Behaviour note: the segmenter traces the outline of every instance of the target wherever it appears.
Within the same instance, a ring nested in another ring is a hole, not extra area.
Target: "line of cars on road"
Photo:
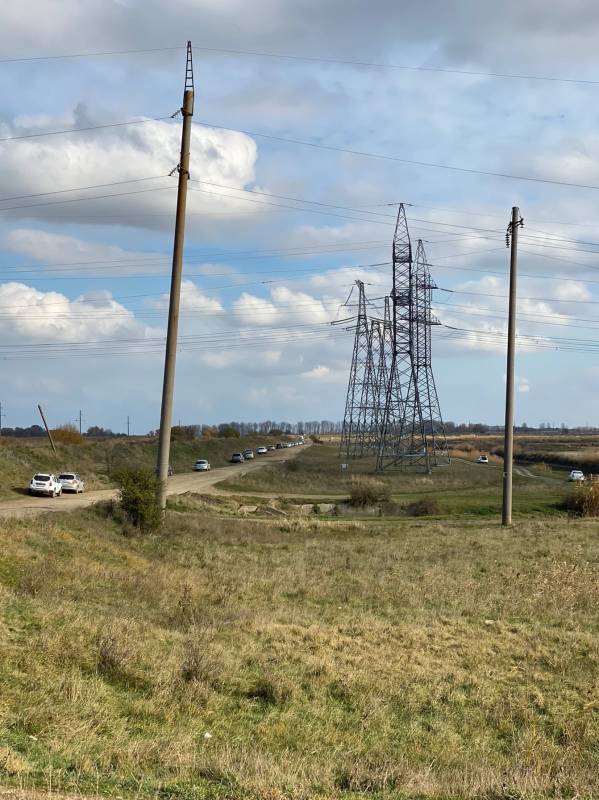
[[[233,453],[230,460],[231,463],[243,463],[246,461],[253,460],[256,455],[264,455],[271,451],[299,446],[305,443],[303,439],[292,442],[277,443],[276,445],[260,446],[256,448],[255,452],[249,448],[240,452]]]
[[[62,472],[58,476],[52,473],[39,472],[34,475],[29,484],[29,494],[54,498],[60,496],[64,492],[79,494],[85,491],[85,483],[79,474],[75,472]],[[231,463],[242,463],[254,459],[256,455],[263,455],[275,450],[293,447],[304,444],[303,439],[292,442],[279,443],[276,445],[258,446],[255,451],[249,448],[232,454]],[[206,472],[211,470],[211,465],[207,459],[197,459],[192,466],[193,471],[200,472]],[[169,464],[168,471],[169,477],[173,475],[172,468]]]
[[[36,473],[33,477],[29,485],[29,493],[33,495],[40,495],[54,498],[62,495],[63,491],[77,494],[85,492],[85,484],[80,475],[74,472],[62,472],[57,476],[52,473]]]

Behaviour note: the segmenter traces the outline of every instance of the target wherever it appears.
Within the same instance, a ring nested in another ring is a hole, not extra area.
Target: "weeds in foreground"
[[[562,502],[562,508],[568,512],[571,516],[582,517],[595,517],[599,516],[599,481],[595,480],[588,483],[579,483],[575,488]]]
[[[597,629],[599,543],[592,521],[536,518],[506,532],[495,524],[408,519],[349,523],[319,519],[233,519],[182,508],[168,514],[162,534],[123,538],[119,522],[90,510],[33,524],[29,521],[0,523],[0,630],[4,643],[0,660],[0,767],[6,780],[44,788],[51,773],[53,790],[145,800],[157,797],[253,800],[368,797],[441,799],[599,797],[599,778],[594,767],[599,736],[599,641]],[[21,581],[25,571],[37,560],[41,569],[26,587]]]
[[[350,490],[350,504],[355,507],[359,508],[363,508],[384,502],[388,502],[390,498],[389,487],[384,483],[375,479],[369,478],[353,478]]]

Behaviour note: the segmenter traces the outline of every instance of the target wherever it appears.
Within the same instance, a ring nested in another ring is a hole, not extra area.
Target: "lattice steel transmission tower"
[[[416,333],[414,357],[414,363],[428,454],[432,466],[449,463],[449,458],[445,433],[432,367],[431,348],[431,340],[432,326],[441,324],[431,311],[432,291],[438,287],[431,279],[430,270],[422,240],[418,239],[414,271],[415,303],[415,325]]]
[[[394,343],[390,378],[388,384],[377,459],[377,472],[390,467],[423,467],[427,472],[430,467],[420,401],[414,355],[417,336],[416,327],[416,299],[412,249],[405,212],[404,205],[400,203],[392,247],[393,284],[391,295]]]
[[[366,299],[363,281],[356,280],[356,284],[358,288],[358,313],[356,322],[354,343],[340,447],[340,454],[349,457],[360,456],[364,454],[367,447],[366,422],[366,414],[371,376],[372,351],[369,326],[366,309]]]

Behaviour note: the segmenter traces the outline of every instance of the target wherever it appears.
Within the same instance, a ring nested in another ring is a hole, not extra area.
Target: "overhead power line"
[[[25,134],[0,138],[0,142],[7,142],[46,137],[50,136],[92,131],[113,128],[144,124],[151,122],[168,120],[172,118],[172,114],[164,116],[127,121],[75,128]]]
[[[238,128],[234,128],[216,123],[195,120],[194,124],[242,133],[248,135],[289,144],[293,144],[333,152],[338,152],[363,157],[425,167],[506,179],[584,189],[599,190],[599,185],[577,183],[554,179],[512,174],[425,161],[408,159],[390,155],[371,152],[280,136]]]
[[[15,63],[45,61],[70,59],[89,58],[105,56],[141,54],[157,52],[180,50],[186,50],[185,46],[179,45],[180,46],[124,50],[97,51],[82,53],[60,54],[36,56],[31,56],[0,58],[0,63]]]
[[[0,203],[18,200],[35,198],[53,195],[93,189],[98,188],[103,188],[126,184],[161,179],[171,177],[167,174],[161,175],[129,179],[104,183],[50,191],[24,195],[16,195],[0,198]]]
[[[463,69],[446,66],[409,65],[384,62],[377,62],[355,59],[325,57],[297,54],[274,53],[270,52],[228,48],[219,48],[194,45],[194,50],[203,52],[230,55],[240,55],[253,57],[313,63],[381,69],[397,71],[450,74],[469,77],[482,77],[513,80],[519,80],[588,85],[599,85],[599,80],[558,76]],[[182,45],[173,46],[123,50],[93,51],[94,52],[0,58],[0,62],[5,64],[115,56],[145,54],[182,50],[186,48]]]

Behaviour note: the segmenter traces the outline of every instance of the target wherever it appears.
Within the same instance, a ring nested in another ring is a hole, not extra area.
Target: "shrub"
[[[126,640],[114,630],[108,630],[98,636],[97,643],[97,647],[96,666],[98,673],[106,677],[113,678],[120,674],[123,670],[129,654],[129,651]]]
[[[586,484],[579,484],[575,488],[564,500],[561,507],[573,516],[586,517],[594,517],[599,516],[599,481],[593,481]]]
[[[412,502],[403,507],[404,512],[411,516],[417,517],[433,515],[438,515],[440,512],[439,504],[435,498],[423,498]]]
[[[158,500],[158,491],[160,484],[158,477],[151,470],[143,469],[141,470],[125,470],[116,475],[116,481],[120,491],[120,506],[128,522],[143,533],[155,532],[162,524],[162,514]]]
[[[56,443],[65,444],[81,444],[86,441],[75,425],[70,423],[65,423],[51,431],[52,438]]]
[[[385,483],[372,479],[354,479],[351,484],[350,497],[350,505],[357,507],[363,507],[389,501],[389,489]]]

